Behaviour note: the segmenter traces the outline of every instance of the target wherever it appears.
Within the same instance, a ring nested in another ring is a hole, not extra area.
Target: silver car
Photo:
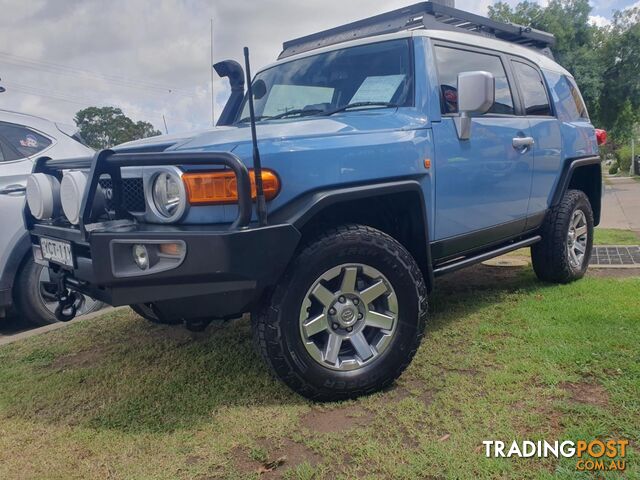
[[[35,116],[0,110],[0,316],[5,316],[10,312],[15,312],[20,320],[39,325],[56,322],[54,313],[57,303],[54,295],[55,289],[49,282],[48,270],[34,263],[31,251],[31,243],[23,224],[23,214],[26,180],[32,169],[34,160],[41,156],[66,158],[93,155],[93,150],[83,144],[76,128],[57,124]],[[87,297],[78,297],[76,306],[79,314],[89,313],[102,307],[101,303]]]

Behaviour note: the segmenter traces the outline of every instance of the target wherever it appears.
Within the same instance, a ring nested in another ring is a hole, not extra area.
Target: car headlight
[[[185,188],[182,180],[179,175],[173,172],[164,171],[157,174],[153,180],[152,185],[152,200],[153,206],[160,220],[167,222],[177,221],[185,211],[187,202]]]
[[[52,176],[41,173],[36,173],[31,175],[27,178],[26,193],[27,202],[32,215],[38,220],[49,219],[58,215],[60,207],[60,183],[57,178]]]
[[[79,171],[71,171],[64,174],[61,184],[60,191],[61,202],[63,211],[69,222],[75,225],[79,223],[81,212],[81,206],[84,193],[87,186],[87,173]]]

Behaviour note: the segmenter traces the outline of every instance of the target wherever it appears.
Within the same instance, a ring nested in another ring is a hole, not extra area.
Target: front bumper
[[[52,160],[46,157],[39,158],[34,165],[34,173],[53,175],[61,182],[63,170],[90,167],[89,181],[82,199],[78,226],[71,226],[59,218],[48,221],[37,221],[25,205],[25,223],[32,237],[36,260],[41,252],[41,238],[69,242],[73,259],[73,267],[44,262],[48,266],[60,293],[66,288],[80,292],[115,306],[151,303],[164,315],[175,318],[227,317],[248,311],[260,298],[264,289],[276,283],[292,257],[301,235],[296,228],[288,224],[257,227],[250,224],[252,213],[251,185],[248,170],[238,157],[228,152],[115,153],[104,149],[91,159],[73,160]],[[229,226],[205,225],[157,225],[136,223],[123,204],[122,167],[190,165],[224,167],[235,173],[238,198],[236,220]],[[177,263],[164,262],[163,268],[141,273],[133,262],[132,246],[138,244],[156,245],[160,243],[180,243],[184,254]],[[94,212],[93,204],[98,195],[100,180],[106,176],[110,179],[113,190],[113,211],[106,222],[100,215],[100,208]]]
[[[151,225],[107,226],[99,231],[90,233],[86,240],[72,230],[37,224],[31,232],[36,250],[40,244],[40,237],[63,239],[71,243],[74,260],[73,269],[49,263],[54,276],[63,276],[65,286],[115,306],[153,302],[165,315],[183,318],[217,317],[224,318],[248,311],[260,298],[265,288],[275,285],[292,257],[301,236],[296,228],[289,224],[234,230],[222,229],[215,226],[177,226]],[[122,276],[118,274],[116,260],[112,256],[121,254],[121,250],[112,248],[113,244],[125,241],[141,244],[159,242],[184,242],[185,258],[179,265],[168,270],[137,276]]]

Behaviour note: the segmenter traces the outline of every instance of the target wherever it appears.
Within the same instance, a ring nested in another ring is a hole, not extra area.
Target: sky
[[[215,61],[234,59],[242,63],[242,46],[251,48],[252,71],[274,62],[281,50],[283,41],[415,3],[416,0],[150,0],[0,0],[0,83],[7,91],[0,94],[0,108],[38,115],[60,123],[72,124],[75,112],[88,106],[118,106],[132,119],[150,121],[157,129],[174,133],[206,128],[212,124],[211,75],[211,18],[214,26],[213,44]],[[614,10],[640,4],[639,0],[592,0],[592,20],[602,26],[610,19]],[[214,77],[215,117],[221,112],[229,93],[227,80]],[[484,15],[493,0],[456,0],[456,7]],[[507,0],[514,6],[517,0]],[[542,5],[548,0],[538,0]]]

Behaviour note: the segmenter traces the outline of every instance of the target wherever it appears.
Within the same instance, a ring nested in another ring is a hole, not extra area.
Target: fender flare
[[[413,193],[418,196],[422,222],[421,232],[424,231],[426,265],[421,265],[429,292],[433,287],[434,283],[433,266],[430,244],[428,217],[424,195],[421,185],[417,180],[411,179],[351,186],[342,186],[309,192],[302,195],[270,214],[270,223],[290,223],[300,230],[317,215],[327,208],[339,203],[403,193]]]
[[[555,190],[551,198],[550,208],[552,208],[559,204],[568,188],[575,172],[579,168],[591,165],[601,165],[601,160],[599,156],[589,156],[574,159],[570,159],[565,162],[564,166]],[[601,205],[592,205],[594,212],[596,226],[600,223]],[[602,185],[602,178],[598,177],[598,186],[596,192],[596,197],[600,200],[603,192]]]

